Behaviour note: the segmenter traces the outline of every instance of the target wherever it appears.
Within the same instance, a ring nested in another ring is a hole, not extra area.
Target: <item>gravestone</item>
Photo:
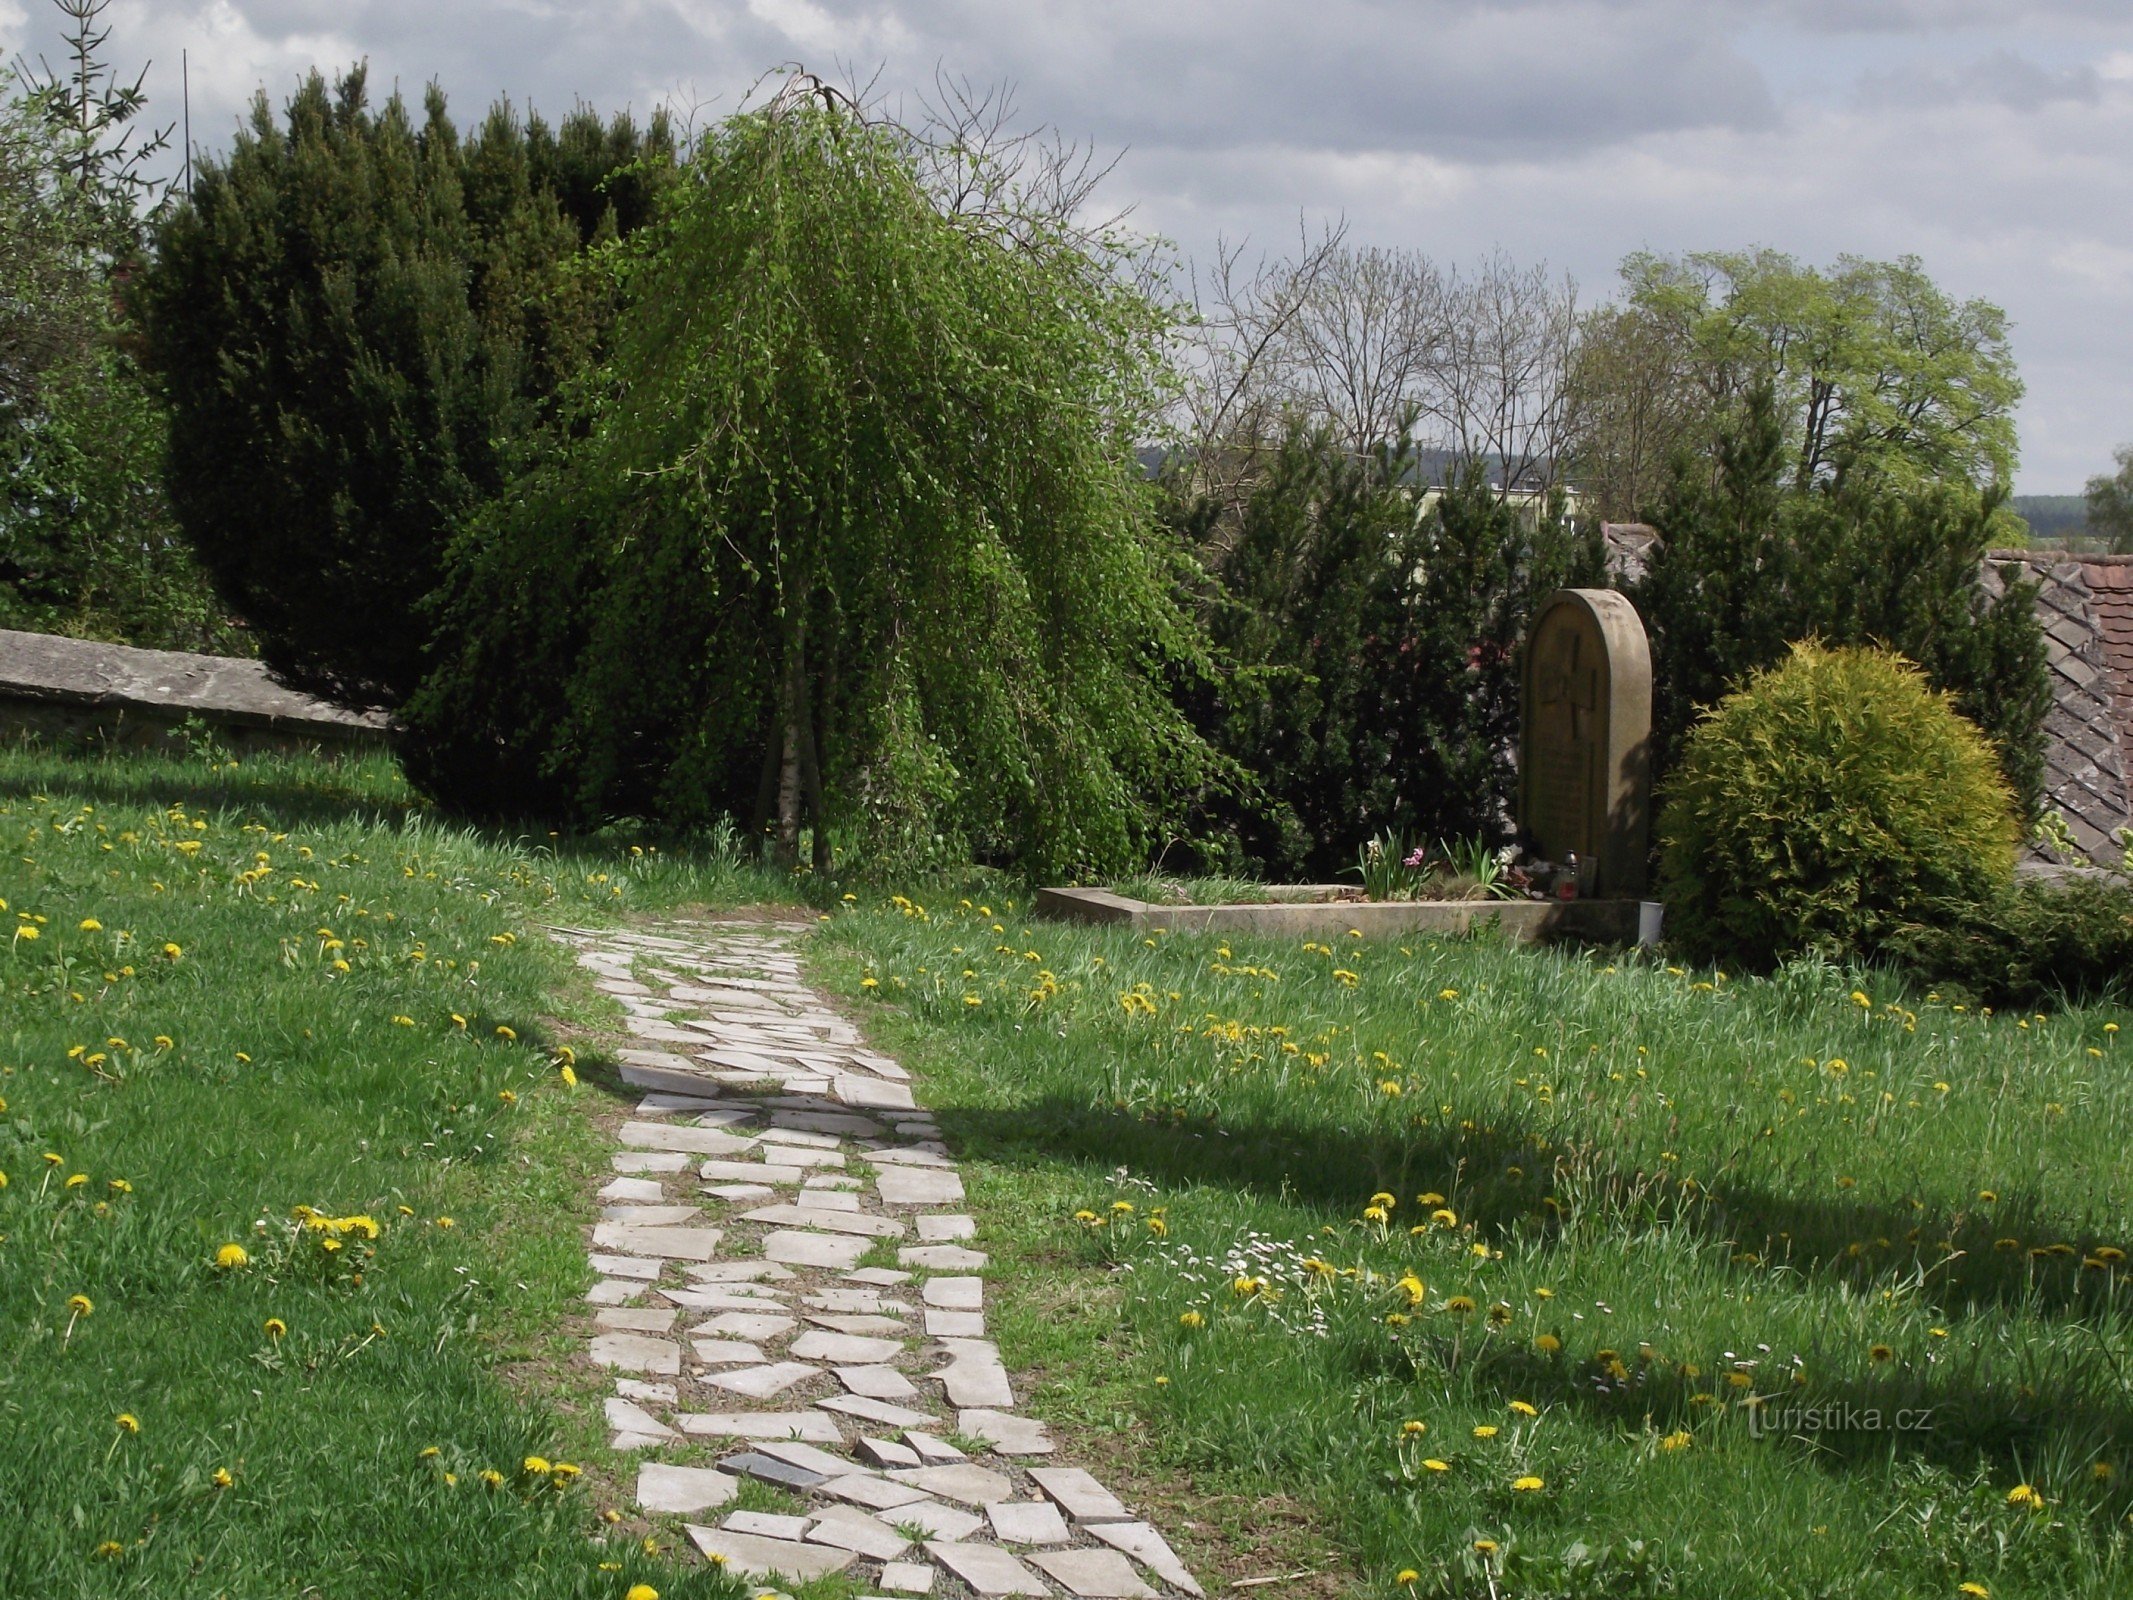
[[[1519,777],[1519,822],[1544,858],[1561,864],[1572,854],[1591,866],[1581,874],[1583,893],[1603,897],[1640,897],[1645,891],[1650,801],[1651,664],[1646,631],[1634,607],[1620,594],[1607,590],[1565,589],[1544,602],[1531,629],[1524,672]]]

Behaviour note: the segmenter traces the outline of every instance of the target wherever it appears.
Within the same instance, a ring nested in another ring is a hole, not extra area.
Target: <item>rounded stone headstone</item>
[[[1651,661],[1646,631],[1634,607],[1621,594],[1609,590],[1569,589],[1556,592],[1540,608],[1529,636],[1523,683],[1519,779],[1519,821],[1545,858],[1560,863],[1573,854],[1592,865],[1587,891],[1601,897],[1638,896],[1645,890],[1650,804]]]

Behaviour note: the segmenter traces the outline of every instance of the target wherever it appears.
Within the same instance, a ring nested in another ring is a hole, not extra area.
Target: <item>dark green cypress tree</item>
[[[1633,598],[1652,636],[1654,663],[1654,772],[1663,779],[1693,721],[1751,672],[1780,662],[1794,641],[1885,646],[1913,660],[1995,742],[2005,776],[2023,807],[2032,815],[2042,795],[2042,725],[2051,703],[2044,644],[2033,610],[2034,585],[2012,578],[1994,598],[1981,583],[1986,552],[1995,541],[2003,490],[1953,483],[1904,484],[1874,473],[1848,473],[1840,488],[1786,488],[1788,461],[1770,397],[1752,396],[1739,422],[1721,437],[1715,474],[1704,463],[1685,463],[1654,522],[1663,540]]]
[[[397,95],[373,112],[360,66],[331,88],[313,73],[276,123],[263,94],[228,157],[198,165],[193,196],[165,219],[134,296],[147,333],[146,355],[171,404],[170,500],[222,596],[255,630],[263,656],[287,680],[352,704],[396,705],[420,680],[426,641],[422,604],[436,585],[444,546],[468,517],[500,492],[565,385],[594,357],[609,315],[607,292],[572,260],[650,213],[672,146],[663,122],[643,134],[625,117],[603,128],[587,112],[573,114],[561,138],[500,108],[463,140],[433,86],[419,126]],[[600,203],[608,179],[618,178],[616,198]]]

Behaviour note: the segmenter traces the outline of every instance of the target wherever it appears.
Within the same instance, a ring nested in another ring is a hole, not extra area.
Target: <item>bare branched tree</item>
[[[1188,274],[1191,311],[1178,354],[1183,380],[1177,431],[1185,442],[1183,460],[1188,490],[1232,512],[1255,478],[1260,461],[1284,430],[1294,388],[1288,372],[1297,328],[1321,280],[1342,254],[1342,228],[1330,225],[1314,240],[1299,224],[1299,248],[1295,259],[1246,261],[1243,242],[1218,241],[1214,262]]]
[[[1522,268],[1499,252],[1468,272],[1455,272],[1445,286],[1442,342],[1430,367],[1419,407],[1457,470],[1481,469],[1504,492],[1545,492],[1559,486],[1568,465],[1571,414],[1570,381],[1579,330],[1574,282],[1553,277],[1544,263]]]

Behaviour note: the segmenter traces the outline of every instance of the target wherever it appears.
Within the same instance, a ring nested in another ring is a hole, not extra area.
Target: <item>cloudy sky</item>
[[[466,119],[503,93],[554,111],[582,98],[604,109],[675,99],[729,110],[767,69],[797,61],[830,77],[854,69],[886,91],[924,89],[939,68],[982,83],[1012,81],[1024,116],[1122,155],[1108,192],[1143,224],[1202,254],[1222,235],[1280,248],[1304,220],[1345,218],[1353,242],[1410,245],[1452,262],[1497,248],[1571,272],[1588,298],[1606,294],[1624,253],[1770,245],[1811,260],[1916,253],[1946,289],[2006,307],[2028,393],[2021,417],[2023,493],[2073,492],[2133,435],[2133,6],[2126,0],[1172,0],[111,0],[114,59],[154,62],[148,85],[160,116],[177,115],[180,50],[190,51],[194,141],[217,148],[259,87],[280,101],[304,70],[369,58],[376,83],[441,81]],[[57,60],[52,0],[0,0],[0,45]]]

